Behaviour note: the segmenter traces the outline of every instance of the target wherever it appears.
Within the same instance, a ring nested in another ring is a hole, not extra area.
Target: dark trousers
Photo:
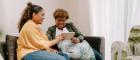
[[[93,51],[95,55],[96,60],[103,60],[103,56],[97,51],[93,48]]]

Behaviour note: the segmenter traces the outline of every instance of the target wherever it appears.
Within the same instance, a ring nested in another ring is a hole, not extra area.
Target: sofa
[[[1,46],[0,50],[1,49],[0,51],[2,55],[2,56],[4,59],[5,60],[17,60],[16,55],[16,50],[17,46],[16,41],[18,37],[17,36],[7,35],[6,36],[6,41],[4,42],[0,42]],[[104,46],[105,42],[104,44],[104,38],[103,37],[91,36],[84,36],[84,39],[88,41],[92,48],[93,48],[97,51],[103,55],[104,58],[104,54],[105,48],[104,50],[105,44]]]

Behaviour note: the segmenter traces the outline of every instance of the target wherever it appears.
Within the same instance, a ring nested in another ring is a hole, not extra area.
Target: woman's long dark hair
[[[21,17],[20,21],[18,25],[19,32],[20,32],[23,26],[28,20],[32,19],[32,17],[33,13],[37,13],[41,11],[43,8],[42,7],[37,5],[33,5],[33,4],[29,2],[28,5],[23,12],[22,16]]]

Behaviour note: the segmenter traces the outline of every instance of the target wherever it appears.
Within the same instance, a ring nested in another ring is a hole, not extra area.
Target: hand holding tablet
[[[62,36],[63,34],[66,40],[71,40],[72,36],[73,38],[75,34],[75,32],[68,32],[66,33],[62,33]]]

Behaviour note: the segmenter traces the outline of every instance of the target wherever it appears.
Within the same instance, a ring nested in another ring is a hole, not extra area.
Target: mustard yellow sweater
[[[29,53],[39,50],[43,50],[41,49],[45,50],[48,50],[49,48],[49,44],[48,43],[49,41],[47,36],[40,31],[41,29],[36,25],[38,24],[36,24],[31,20],[30,20],[26,22],[22,28],[19,34],[19,37],[17,41],[17,47],[18,45],[17,50],[17,59],[20,60],[26,55]]]

